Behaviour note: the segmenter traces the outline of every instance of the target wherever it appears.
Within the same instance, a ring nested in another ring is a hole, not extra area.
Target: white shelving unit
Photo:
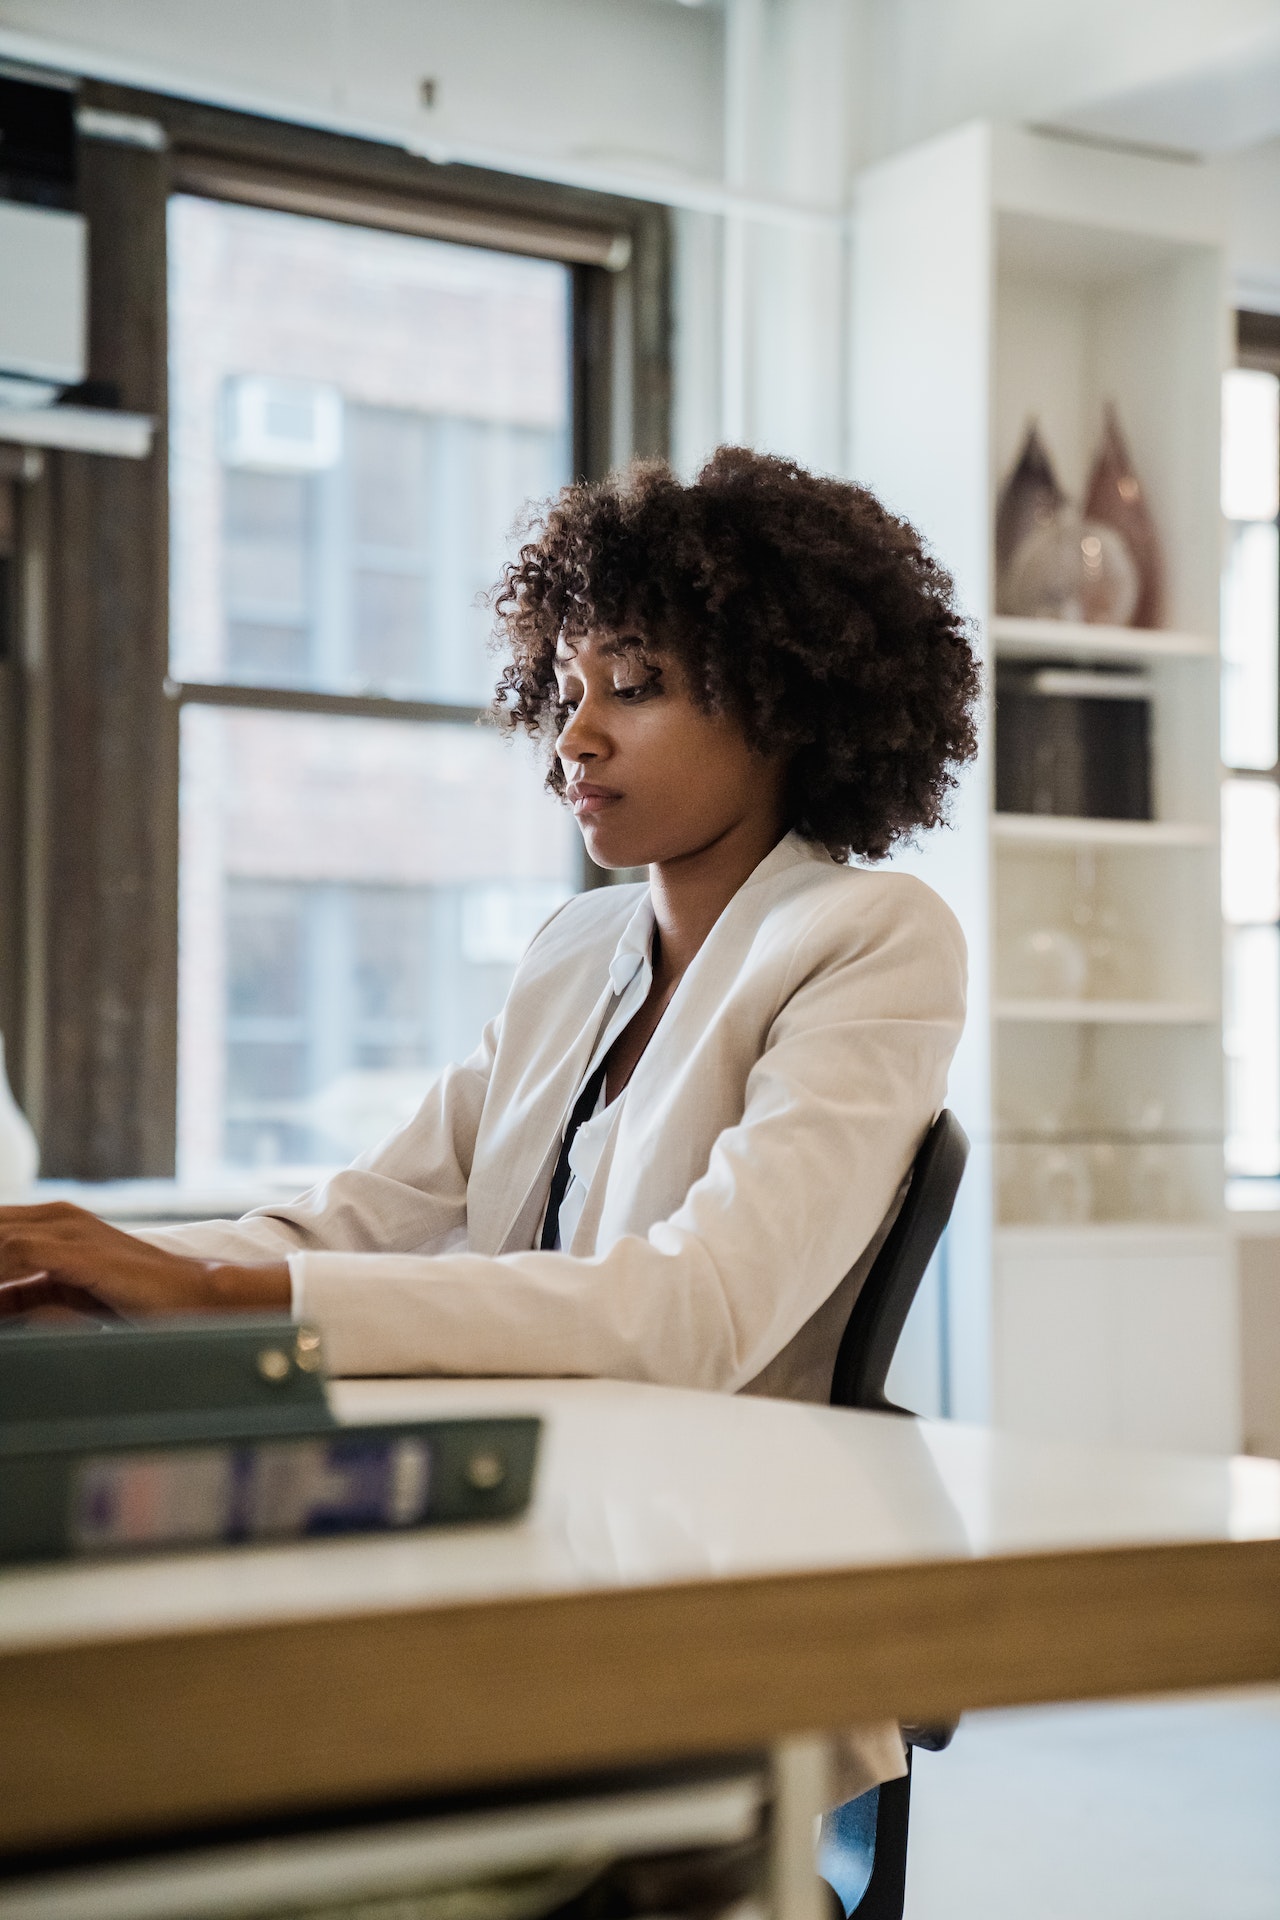
[[[994,812],[994,714],[988,712],[982,754],[958,793],[953,832],[934,836],[908,863],[952,902],[971,942],[971,1011],[950,1094],[975,1146],[949,1242],[948,1281],[953,1410],[1043,1432],[1217,1448],[1239,1443],[1238,1336],[1223,1221],[1217,695],[1219,391],[1229,338],[1219,211],[1212,181],[1176,163],[1097,151],[1023,131],[975,124],[872,169],[860,182],[854,304],[853,471],[922,529],[983,635],[990,696],[997,660],[1141,668],[1151,683],[1154,820],[1111,821]],[[1141,630],[995,616],[993,530],[997,493],[1034,418],[1068,494],[1081,498],[1107,402],[1115,402],[1163,542],[1168,628]]]
[[[990,634],[995,653],[1003,657],[1056,658],[1103,664],[1138,663],[1160,658],[1216,658],[1216,644],[1209,636],[1163,630],[1146,630],[996,615],[990,620]]]
[[[993,1011],[998,1021],[1038,1024],[1103,1025],[1217,1025],[1220,1017],[1218,1008],[1214,1005],[1150,1000],[1091,1000],[1083,997],[1074,999],[995,1000]]]
[[[1114,820],[1060,816],[1008,814],[994,813],[991,822],[992,840],[1030,845],[1083,848],[1096,847],[1216,847],[1217,831],[1207,824],[1191,822]]]

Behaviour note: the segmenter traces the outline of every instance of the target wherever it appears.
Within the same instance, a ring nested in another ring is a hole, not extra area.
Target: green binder
[[[0,1563],[152,1549],[182,1549],[513,1518],[528,1506],[540,1432],[535,1416],[462,1417],[356,1426],[337,1423],[328,1404],[319,1334],[278,1316],[251,1316],[74,1332],[19,1329],[0,1334]]]

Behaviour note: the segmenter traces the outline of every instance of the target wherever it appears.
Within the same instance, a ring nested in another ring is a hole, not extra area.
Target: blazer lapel
[[[468,1192],[468,1246],[473,1251],[490,1254],[527,1249],[540,1214],[561,1144],[566,1118],[585,1072],[603,1022],[615,997],[608,978],[586,1021],[553,1055],[537,1082],[516,1088],[514,1099],[494,1103],[498,1123],[484,1143],[483,1160],[489,1176],[480,1192],[473,1181]],[[481,1160],[481,1143],[477,1142],[477,1161]],[[540,1065],[548,1054],[539,1049]]]
[[[508,1021],[479,1134],[468,1193],[468,1244],[472,1251],[488,1254],[529,1249],[543,1208],[567,1116],[616,993],[607,971],[625,928],[615,921],[592,953],[561,957],[560,969],[540,981],[539,991],[511,997],[504,1019]],[[789,834],[766,857],[727,906],[680,984],[633,1076],[624,1109],[594,1179],[573,1249],[583,1252],[593,1241],[605,1213],[612,1219],[642,1169],[628,1167],[616,1194],[606,1191],[619,1134],[628,1141],[642,1136],[651,1105],[664,1106],[705,1029],[716,1022],[725,989],[780,885],[803,883],[801,872],[819,855]],[[574,1022],[573,1011],[603,972],[605,980],[587,1017]],[[629,901],[628,925],[642,905]]]

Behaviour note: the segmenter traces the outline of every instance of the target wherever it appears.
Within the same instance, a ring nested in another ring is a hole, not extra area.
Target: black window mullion
[[[1280,315],[1239,312],[1236,317],[1237,333],[1237,365],[1271,373],[1280,377]],[[1225,775],[1232,780],[1257,780],[1280,786],[1280,759],[1269,769],[1224,767]],[[1277,738],[1280,742],[1280,671],[1276,673]],[[1280,631],[1276,638],[1278,666],[1280,664]],[[1260,1178],[1273,1182],[1275,1176],[1243,1176],[1247,1178]],[[1280,607],[1280,577],[1277,581],[1277,603]],[[1280,553],[1277,554],[1277,570],[1280,575]],[[1280,927],[1280,921],[1271,924]]]
[[[443,702],[414,701],[379,695],[348,695],[294,688],[210,682],[177,682],[169,680],[166,690],[171,701],[181,706],[192,705],[435,724],[474,724],[484,719],[490,710],[484,707]]]

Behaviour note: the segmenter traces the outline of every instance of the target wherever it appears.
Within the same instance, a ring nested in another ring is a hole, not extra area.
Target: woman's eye
[[[634,701],[648,694],[654,690],[648,682],[620,684],[614,688],[615,697],[625,701]]]

